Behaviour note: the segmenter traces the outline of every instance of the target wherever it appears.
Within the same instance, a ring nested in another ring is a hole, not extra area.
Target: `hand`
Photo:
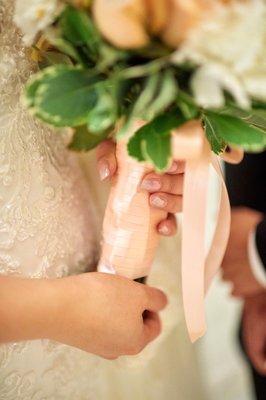
[[[174,162],[168,172],[162,175],[154,173],[150,173],[145,176],[142,182],[141,187],[150,193],[150,203],[151,207],[159,208],[168,212],[168,216],[166,220],[160,222],[158,226],[158,232],[162,235],[167,236],[171,236],[175,234],[177,230],[176,221],[174,214],[182,211],[182,199],[185,163],[181,161],[179,162]],[[117,164],[115,154],[115,143],[109,140],[106,140],[99,145],[97,154],[99,174],[100,173],[101,180],[111,179],[115,175],[117,168]]]
[[[245,349],[250,360],[255,369],[262,375],[266,376],[266,292],[264,292],[246,299],[245,299],[242,327],[243,333],[243,341]]]
[[[99,273],[89,273],[77,276],[60,279],[57,284],[60,295],[62,307],[55,326],[55,331],[52,339],[81,349],[108,359],[113,359],[123,355],[131,355],[139,353],[145,346],[159,335],[161,328],[158,314],[167,304],[166,296],[160,290],[117,276]]]
[[[251,296],[263,290],[262,286],[257,281],[253,274],[249,263],[248,254],[248,239],[251,232],[261,220],[262,216],[259,212],[248,208],[236,208],[232,210],[231,229],[228,245],[222,265],[224,280],[231,282],[233,286],[232,294],[237,297],[242,297]]]

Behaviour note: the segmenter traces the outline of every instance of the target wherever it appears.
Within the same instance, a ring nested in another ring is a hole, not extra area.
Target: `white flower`
[[[224,103],[223,89],[229,91],[239,106],[244,108],[249,106],[252,97],[266,102],[266,0],[251,0],[243,2],[233,2],[229,5],[219,7],[192,32],[179,50],[174,53],[173,60],[176,64],[186,61],[190,61],[200,66],[192,78],[192,90],[199,104],[205,107],[221,107]]]
[[[33,42],[37,34],[42,31],[54,21],[54,20],[61,11],[63,7],[60,0],[17,0],[15,10],[14,20],[17,25],[23,33],[23,39],[26,45],[31,45]]]

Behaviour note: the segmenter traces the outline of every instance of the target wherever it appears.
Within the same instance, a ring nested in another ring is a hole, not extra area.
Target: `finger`
[[[177,230],[177,222],[175,217],[173,214],[169,214],[167,218],[167,219],[162,221],[158,224],[157,229],[160,234],[164,236],[173,236],[176,234]]]
[[[247,346],[247,352],[250,359],[253,365],[258,372],[263,375],[266,375],[266,367],[265,346],[265,340],[266,340],[264,332],[260,332],[260,334],[258,334],[249,339]]]
[[[173,213],[174,214],[182,211],[182,203],[183,197],[180,195],[174,195],[160,192],[155,194],[151,194],[150,199],[150,205],[153,207],[161,209],[169,213]]]
[[[143,305],[145,310],[156,312],[163,310],[166,306],[168,302],[167,297],[164,292],[156,288],[155,288],[147,286],[144,287],[146,291],[147,299],[146,303]]]
[[[167,171],[168,174],[177,174],[184,173],[185,171],[185,162],[183,161],[173,161],[172,165],[170,167]]]
[[[161,332],[161,322],[158,314],[154,312],[149,312],[145,314],[145,317],[143,321],[144,322],[143,327],[143,333],[142,348],[143,348],[149,343],[158,337]]]
[[[106,359],[104,360],[112,361],[117,360],[119,356],[109,355],[103,355],[102,358]]]
[[[182,194],[183,190],[184,174],[171,175],[169,174],[159,175],[155,173],[150,173],[145,176],[141,184],[141,188],[151,193],[157,192],[161,192],[178,195]]]
[[[101,181],[102,180],[103,181],[107,179],[112,177],[115,173],[117,168],[117,164],[115,152],[116,147],[114,142],[110,140],[107,140],[103,142],[97,147],[97,165]]]

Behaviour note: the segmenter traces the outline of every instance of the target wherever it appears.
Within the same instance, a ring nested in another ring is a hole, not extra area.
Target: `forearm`
[[[0,276],[0,343],[35,339],[52,337],[55,327],[55,323],[60,312],[59,302],[58,287],[56,280],[40,279],[24,279],[5,276]]]

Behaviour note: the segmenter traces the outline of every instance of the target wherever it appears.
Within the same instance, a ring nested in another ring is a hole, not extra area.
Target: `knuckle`
[[[149,301],[150,297],[150,293],[148,289],[147,291],[147,286],[146,288],[144,284],[143,286],[144,286],[142,290],[142,293],[141,304],[145,304]]]
[[[128,350],[127,354],[131,355],[135,355],[139,354],[142,350],[142,347],[140,343],[135,343],[134,345],[130,346],[130,348]]]

